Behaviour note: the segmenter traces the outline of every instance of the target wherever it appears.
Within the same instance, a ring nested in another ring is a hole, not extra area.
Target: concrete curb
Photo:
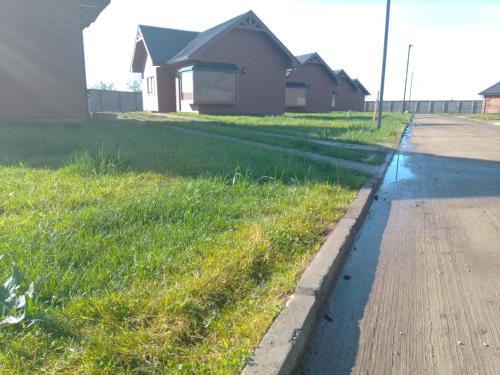
[[[259,344],[241,374],[246,375],[284,375],[292,374],[300,363],[320,316],[324,309],[328,294],[338,277],[344,262],[355,240],[372,202],[397,149],[387,154],[384,164],[380,168],[378,173],[362,186],[356,198],[344,217],[337,224],[335,228],[327,237],[325,242],[301,278],[294,294],[290,297],[285,306]],[[412,119],[399,135],[399,145]]]

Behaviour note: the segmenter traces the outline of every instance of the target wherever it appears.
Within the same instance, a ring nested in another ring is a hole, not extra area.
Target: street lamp
[[[411,102],[412,92],[413,82],[414,72],[412,72],[410,81],[410,85],[408,101],[408,112],[412,113],[411,112]]]
[[[381,126],[382,116],[383,103],[384,91],[385,80],[386,60],[387,55],[388,35],[389,30],[390,8],[390,0],[387,0],[386,11],[385,31],[384,42],[383,60],[382,65],[381,87],[380,90],[380,101],[378,109],[378,120],[377,127],[379,130]]]
[[[405,112],[405,108],[406,92],[407,88],[408,72],[410,57],[411,48],[414,46],[411,44],[409,44],[408,49],[407,64],[405,78],[404,95],[403,99],[402,112],[403,114]]]

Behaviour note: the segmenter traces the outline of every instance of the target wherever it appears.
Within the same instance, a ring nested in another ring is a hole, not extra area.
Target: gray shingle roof
[[[347,73],[345,70],[341,69],[340,70],[336,70],[334,71],[337,76],[340,77],[345,78],[353,88],[355,90],[359,89],[358,88],[357,84],[354,81]]]
[[[210,42],[230,28],[244,20],[248,15],[258,20],[258,18],[252,10],[247,12],[200,33],[193,39],[181,50],[167,62],[172,63],[189,59],[198,51],[204,47]],[[291,64],[293,67],[299,66],[299,63],[286,47],[274,35],[263,23],[259,20],[262,25],[262,31],[266,31],[271,38],[286,55],[290,58]]]
[[[284,54],[290,58],[290,66],[296,67],[300,65],[296,59],[290,52],[258,18],[252,11],[249,11],[202,32],[196,32],[181,30],[153,27],[141,25],[139,28],[142,34],[149,54],[151,55],[154,65],[167,64],[191,59],[193,55],[227,30],[243,21],[249,16],[258,21],[260,30],[267,33]]]
[[[219,35],[230,27],[237,23],[247,14],[240,15],[198,34],[196,37],[191,40],[179,51],[175,55],[170,58],[168,62],[174,62],[184,60],[190,58],[192,54],[196,52],[210,41]]]
[[[313,53],[308,53],[310,54],[306,54],[297,56],[296,57],[299,61],[302,65],[303,64],[310,58],[315,54]]]
[[[337,83],[337,77],[335,73],[329,66],[321,57],[317,52],[312,53],[296,56],[297,60],[303,65],[307,63],[312,58],[316,56],[319,61],[320,61],[331,77],[334,82]],[[293,70],[290,74],[286,74],[288,78],[292,73],[293,75]]]
[[[354,79],[355,84],[360,88],[365,95],[371,95],[369,91],[364,87],[358,79]]]
[[[500,81],[495,84],[487,89],[479,93],[479,95],[500,95]]]
[[[139,25],[139,29],[142,35],[144,42],[153,62],[153,65],[159,65],[164,64],[169,60],[199,34],[199,32],[148,26],[143,25]]]

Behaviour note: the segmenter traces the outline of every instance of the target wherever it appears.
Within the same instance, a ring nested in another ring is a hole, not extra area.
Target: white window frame
[[[146,78],[146,90],[148,95],[152,96],[156,95],[156,84],[154,75]]]

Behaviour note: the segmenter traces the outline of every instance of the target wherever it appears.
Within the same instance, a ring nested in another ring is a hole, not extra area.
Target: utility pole
[[[404,93],[402,109],[402,113],[406,112],[405,111],[405,107],[406,93],[407,85],[408,73],[410,57],[410,53],[411,49],[413,46],[412,44],[409,44],[408,49],[407,64],[406,69],[405,80]]]
[[[413,77],[414,73],[412,71],[410,83],[410,87],[408,101],[408,105],[409,113],[411,110],[411,101],[412,91],[413,81]]]
[[[386,11],[385,33],[384,40],[383,62],[382,65],[381,86],[380,91],[380,101],[378,111],[378,121],[377,128],[380,129],[381,127],[383,105],[384,89],[385,81],[386,59],[387,55],[388,35],[389,30],[390,8],[390,0],[387,0]]]

